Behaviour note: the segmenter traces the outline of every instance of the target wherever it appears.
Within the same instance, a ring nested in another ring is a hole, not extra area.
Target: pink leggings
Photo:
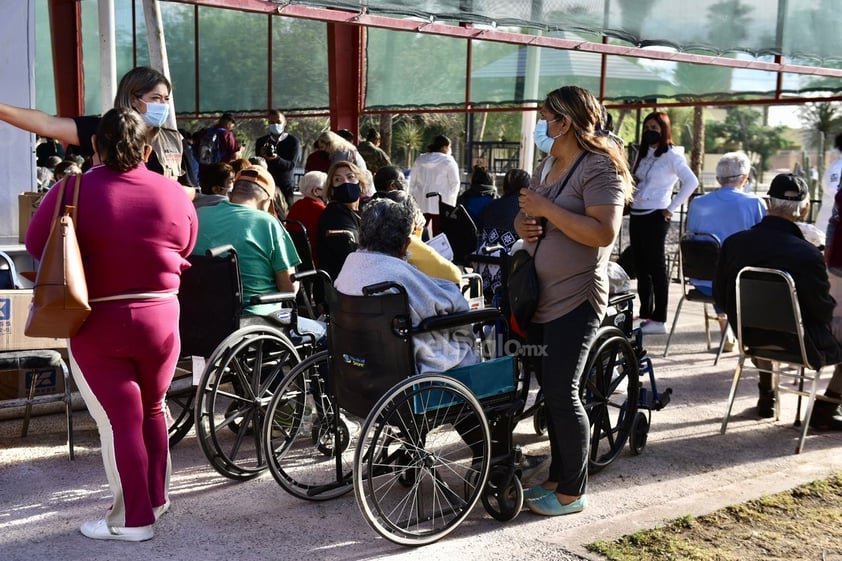
[[[153,509],[168,501],[170,462],[166,421],[162,409],[162,401],[171,382],[180,351],[178,327],[179,307],[177,298],[104,302],[93,304],[93,310],[80,332],[70,340],[70,356],[76,383],[98,428],[104,465],[109,485],[114,496],[113,504],[106,517],[108,525],[133,527],[151,525],[155,520]]]

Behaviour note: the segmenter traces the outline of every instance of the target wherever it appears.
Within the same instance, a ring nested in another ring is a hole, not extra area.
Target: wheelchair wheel
[[[589,472],[596,473],[612,462],[622,450],[629,436],[638,409],[639,391],[639,362],[631,344],[622,332],[614,328],[608,328],[606,334],[597,338],[589,357],[580,386],[580,394],[589,418],[591,429]]]
[[[545,407],[543,403],[542,403],[537,405],[534,411],[533,416],[533,428],[536,435],[544,435],[547,429],[547,421]]]
[[[255,477],[266,469],[266,460],[261,445],[261,430],[266,407],[273,393],[285,376],[300,360],[296,349],[286,335],[279,331],[261,326],[239,329],[223,342],[205,368],[197,393],[195,411],[197,436],[203,451],[213,467],[221,474],[232,479],[245,480]]]
[[[634,455],[639,455],[644,449],[647,443],[650,424],[646,414],[642,411],[638,411],[635,416],[634,420],[632,424],[629,443],[631,451]]]
[[[187,435],[194,424],[193,408],[195,395],[195,388],[192,384],[192,377],[188,375],[175,378],[167,392],[164,403],[166,417],[168,421],[168,428],[169,446],[173,447]]]
[[[486,511],[496,520],[505,522],[514,519],[523,508],[524,500],[524,491],[520,480],[509,466],[493,466],[491,470],[481,498]]]
[[[354,488],[360,510],[371,527],[388,540],[403,545],[422,545],[434,542],[453,531],[468,515],[482,495],[488,475],[491,441],[487,419],[479,402],[468,388],[456,380],[440,375],[420,375],[397,384],[380,399],[366,419],[354,457]]]
[[[269,471],[281,487],[292,495],[302,499],[319,501],[339,497],[352,489],[351,475],[353,451],[347,450],[358,434],[359,424],[353,422],[343,414],[337,415],[334,399],[327,392],[325,379],[328,369],[328,351],[323,351],[307,358],[289,372],[275,392],[267,408],[263,429],[263,448],[266,452]]]

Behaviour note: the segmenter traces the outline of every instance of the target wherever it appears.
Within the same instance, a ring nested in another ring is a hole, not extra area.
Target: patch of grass
[[[827,479],[812,482],[789,491],[728,507],[702,517],[686,516],[672,521],[663,527],[634,533],[612,541],[599,541],[586,546],[588,550],[602,555],[610,561],[738,561],[795,560],[842,561],[842,472]]]

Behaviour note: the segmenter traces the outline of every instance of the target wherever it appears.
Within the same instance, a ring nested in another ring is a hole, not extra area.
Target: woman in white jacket
[[[629,230],[640,302],[641,329],[643,333],[658,334],[666,333],[666,321],[668,298],[668,282],[665,255],[665,239],[671,223],[673,213],[684,204],[698,186],[698,180],[687,164],[683,155],[673,149],[670,120],[666,113],[656,111],[648,115],[643,122],[643,132],[640,150],[632,171],[637,189],[631,206]],[[679,192],[673,196],[673,189],[677,181],[681,181]]]
[[[428,193],[438,193],[443,203],[455,207],[461,184],[459,167],[451,153],[451,143],[449,138],[443,135],[439,135],[434,138],[432,143],[428,147],[428,152],[421,154],[412,166],[409,181],[409,191],[413,196],[427,219],[434,235],[440,232],[438,219],[439,211],[438,205],[439,201],[437,197],[426,198]]]

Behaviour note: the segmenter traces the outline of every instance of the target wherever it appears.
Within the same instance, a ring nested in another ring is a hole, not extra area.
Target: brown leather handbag
[[[75,176],[76,180],[72,206],[66,206],[62,215],[65,188],[70,178],[64,180],[54,188],[59,189],[52,228],[41,257],[33,291],[33,295],[24,332],[26,336],[37,337],[67,338],[75,335],[89,315],[91,309],[88,303],[88,293],[83,265],[74,226],[82,180],[82,176]]]

